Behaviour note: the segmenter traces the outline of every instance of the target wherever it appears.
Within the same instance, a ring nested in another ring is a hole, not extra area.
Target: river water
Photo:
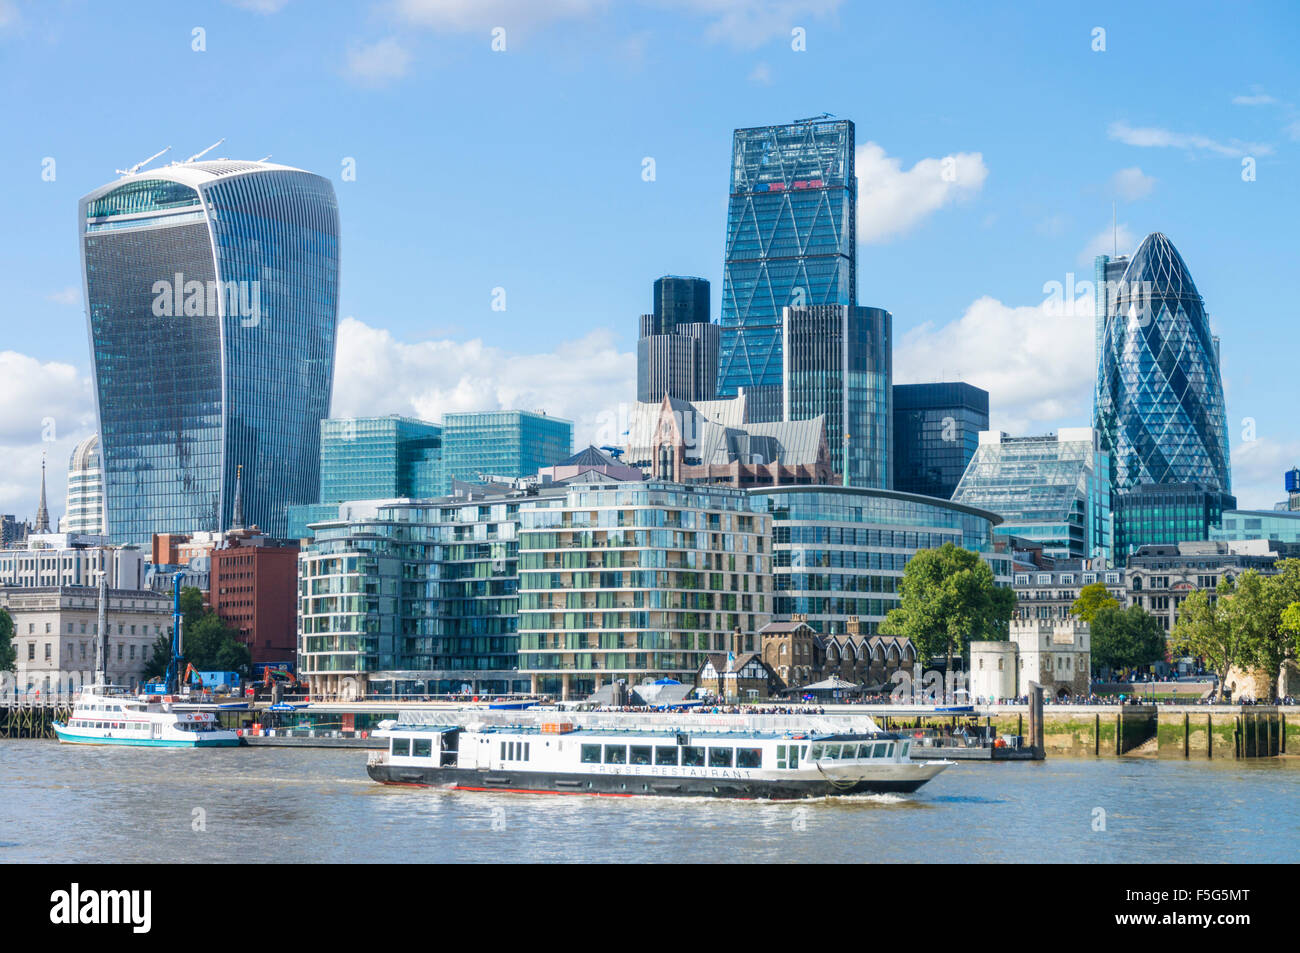
[[[860,796],[791,803],[497,794],[381,786],[365,776],[366,751],[274,748],[194,749],[86,747],[22,740],[0,742],[0,862],[583,862],[690,861],[791,862],[1291,862],[1300,852],[1300,759],[1267,761],[1160,761],[1140,759],[1053,759],[1039,763],[957,764],[911,796]]]

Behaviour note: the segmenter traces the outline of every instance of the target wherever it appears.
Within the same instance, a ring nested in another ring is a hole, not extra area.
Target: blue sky
[[[860,181],[859,300],[894,312],[896,380],[966,379],[991,390],[995,426],[1021,433],[1089,423],[1092,373],[1091,313],[1047,314],[1044,284],[1091,278],[1091,253],[1108,248],[1115,201],[1123,253],[1150,231],[1164,231],[1184,255],[1221,337],[1237,491],[1243,505],[1268,506],[1281,496],[1281,471],[1300,462],[1295,299],[1300,93],[1294,48],[1300,16],[1293,4],[871,4],[832,0],[415,0],[351,4],[282,0],[114,5],[79,2],[0,0],[0,101],[4,133],[0,203],[0,449],[11,463],[0,476],[0,511],[31,515],[42,451],[49,454],[52,510],[62,513],[63,471],[73,441],[94,428],[75,226],[76,199],[164,145],[179,160],[226,136],[212,157],[263,157],[318,172],[334,180],[342,216],[342,317],[334,412],[440,413],[506,405],[543,408],[578,421],[578,440],[612,438],[621,405],[634,397],[635,316],[648,308],[652,279],[664,273],[703,275],[720,291],[731,129],[828,113],[856,122]],[[953,183],[937,174],[949,155],[960,173]],[[505,288],[506,311],[492,310],[493,288]],[[493,51],[493,27],[504,27],[505,51]],[[1243,157],[1254,160],[1254,181],[1243,181]]]

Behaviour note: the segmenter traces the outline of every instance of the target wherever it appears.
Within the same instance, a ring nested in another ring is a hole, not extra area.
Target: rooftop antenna
[[[264,162],[268,160],[272,157],[271,154],[269,154],[265,156],[256,161],[260,162]]]
[[[191,156],[185,160],[180,164],[188,164],[193,162],[214,149],[225,141],[225,136],[205,149]]]
[[[121,175],[126,176],[132,175],[151,162],[169,151],[172,147],[168,146],[146,159],[136,164],[127,170],[118,169],[116,172]]]

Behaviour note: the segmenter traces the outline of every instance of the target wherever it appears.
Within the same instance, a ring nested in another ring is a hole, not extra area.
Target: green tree
[[[1187,655],[1199,658],[1218,676],[1217,694],[1221,697],[1229,670],[1241,660],[1242,652],[1240,629],[1231,625],[1228,602],[1235,588],[1234,582],[1224,579],[1217,585],[1215,599],[1205,590],[1195,590],[1184,599],[1169,642],[1171,652],[1176,655]]]
[[[1130,668],[1163,660],[1166,655],[1166,636],[1160,621],[1137,605],[1122,609],[1116,606],[1103,606],[1095,614],[1090,624],[1091,642],[1091,663],[1096,668],[1106,667],[1111,669]]]
[[[17,651],[13,644],[14,625],[11,617],[6,609],[0,609],[0,672],[13,672],[16,668]]]
[[[1284,611],[1282,617],[1282,628],[1300,639],[1300,602],[1293,602]]]
[[[1121,605],[1109,592],[1104,583],[1098,582],[1084,586],[1078,597],[1072,605],[1070,611],[1083,621],[1092,623],[1097,612],[1107,608],[1118,609]]]
[[[248,647],[239,641],[237,632],[210,610],[205,610],[192,625],[183,630],[183,646],[185,661],[201,670],[236,671],[245,676],[249,674],[251,660]]]
[[[162,632],[157,638],[154,644],[150,659],[145,666],[143,672],[143,679],[148,680],[165,677],[166,669],[171,657],[171,635]]]
[[[882,634],[907,637],[915,647],[923,664],[942,654],[950,672],[954,655],[965,653],[970,640],[1003,640],[1017,599],[1011,589],[997,586],[990,566],[975,552],[961,548],[949,542],[937,549],[920,549],[906,564],[901,582],[899,606],[888,613],[880,628]]]

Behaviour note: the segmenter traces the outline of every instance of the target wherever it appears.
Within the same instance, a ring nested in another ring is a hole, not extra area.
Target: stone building
[[[1030,681],[1042,685],[1047,696],[1059,699],[1088,695],[1091,687],[1090,666],[1090,635],[1088,623],[1075,619],[1061,620],[1013,619],[1010,623],[1010,641],[974,641],[970,647],[970,693],[972,698],[997,700],[1027,695]]]
[[[697,689],[702,689],[728,701],[765,699],[777,694],[784,686],[774,671],[769,668],[760,654],[751,652],[731,656],[721,653],[709,654],[696,673],[695,682]]]
[[[761,630],[761,657],[781,682],[784,690],[795,689],[833,676],[869,688],[889,686],[893,673],[901,668],[910,671],[916,660],[916,650],[907,638],[861,634],[855,619],[851,620],[849,633],[823,635],[815,631],[804,619],[772,622]]]

